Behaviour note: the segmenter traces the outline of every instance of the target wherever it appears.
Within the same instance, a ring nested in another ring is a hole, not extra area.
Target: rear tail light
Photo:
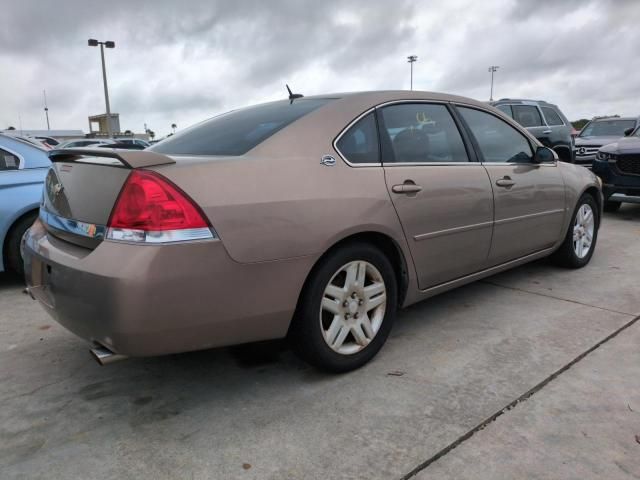
[[[111,240],[146,243],[160,243],[217,238],[207,219],[199,207],[185,193],[163,176],[152,171],[140,170],[133,170],[127,179],[117,199],[109,220],[106,238]]]

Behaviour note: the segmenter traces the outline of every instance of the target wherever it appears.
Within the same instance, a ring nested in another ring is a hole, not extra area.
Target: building
[[[109,117],[105,114],[94,115],[88,117],[89,123],[89,137],[108,135],[109,130],[108,127],[108,121],[111,128],[112,135],[119,135],[122,133],[120,129],[119,114],[117,113],[111,113]]]

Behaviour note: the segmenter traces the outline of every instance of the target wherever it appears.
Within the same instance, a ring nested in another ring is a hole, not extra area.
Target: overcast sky
[[[105,50],[112,111],[120,114],[121,128],[142,132],[145,123],[160,136],[169,132],[172,122],[183,128],[228,109],[285,97],[285,82],[304,95],[349,91],[409,88],[409,67],[405,56],[415,54],[420,58],[414,67],[414,89],[454,93],[487,101],[490,87],[489,65],[500,65],[495,78],[494,97],[526,97],[556,102],[571,120],[605,114],[640,115],[640,0],[448,0],[444,1],[366,0],[341,1],[249,0],[114,0],[6,1],[0,16],[0,128],[19,127],[19,115],[24,129],[46,129],[41,92],[46,88],[52,129],[88,129],[87,116],[105,112],[99,49],[87,47],[87,38],[116,41],[116,49]]]

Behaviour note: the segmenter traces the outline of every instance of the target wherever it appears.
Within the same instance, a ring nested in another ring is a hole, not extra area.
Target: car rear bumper
[[[203,241],[166,245],[136,245],[105,241],[93,250],[78,247],[49,235],[39,219],[30,230],[24,246],[27,283],[31,293],[54,319],[81,338],[105,346],[114,352],[129,356],[152,356],[285,337],[301,288],[313,262],[311,257],[262,263],[240,264],[230,258],[220,241]]]

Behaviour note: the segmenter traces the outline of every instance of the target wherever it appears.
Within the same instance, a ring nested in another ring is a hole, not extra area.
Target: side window
[[[485,162],[528,163],[532,161],[533,154],[531,146],[526,137],[502,120],[486,112],[464,107],[457,108],[468,125],[478,144]]]
[[[18,170],[20,165],[20,161],[17,156],[3,149],[0,149],[0,172],[3,171],[14,170]]]
[[[541,107],[543,113],[547,122],[547,125],[552,126],[560,126],[565,125],[563,121],[556,111],[550,107]]]
[[[513,118],[521,125],[525,127],[535,127],[543,125],[541,116],[537,107],[529,105],[512,105],[513,113]]]
[[[460,133],[447,108],[443,105],[420,103],[411,104],[407,103],[388,106],[381,109],[384,128],[382,135],[386,135],[391,152],[385,152],[385,161],[400,163],[457,162],[469,162],[468,157]]]
[[[510,117],[513,118],[513,115],[512,110],[510,105],[498,105],[497,108]]]
[[[341,136],[336,145],[341,154],[350,162],[355,164],[370,163],[380,163],[379,146],[377,128],[374,114],[373,112],[366,115],[352,126]]]

